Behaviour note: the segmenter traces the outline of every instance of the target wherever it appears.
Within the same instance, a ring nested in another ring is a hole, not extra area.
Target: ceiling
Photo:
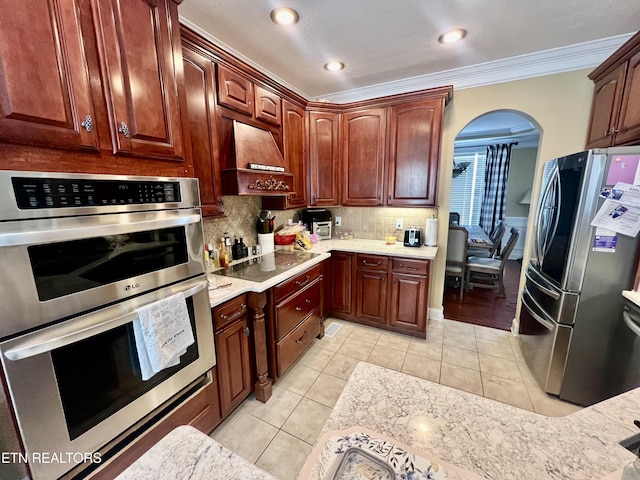
[[[424,88],[431,86],[452,84],[457,89],[477,82],[498,83],[497,72],[507,81],[517,75],[523,77],[596,66],[637,30],[640,16],[640,1],[635,0],[267,0],[184,0],[179,7],[180,21],[307,99],[327,99],[336,103]],[[300,13],[300,23],[289,27],[274,25],[269,16],[271,9],[288,5]],[[451,28],[465,28],[469,33],[461,43],[441,46],[436,38]],[[347,67],[341,72],[326,72],[322,65],[333,60],[343,61]],[[544,68],[555,58],[558,64],[551,70]]]

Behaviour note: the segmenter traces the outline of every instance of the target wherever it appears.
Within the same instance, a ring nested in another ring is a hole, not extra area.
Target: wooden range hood
[[[283,157],[271,132],[248,124],[233,120],[231,129],[223,135],[223,144],[222,152],[224,152],[223,167],[221,171],[222,179],[222,191],[224,195],[287,195],[294,193],[293,184],[293,176],[289,171]],[[273,171],[250,168],[251,164],[263,166],[265,168],[274,167],[280,171]]]

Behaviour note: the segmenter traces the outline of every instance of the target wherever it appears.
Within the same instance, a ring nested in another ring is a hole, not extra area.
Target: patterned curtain
[[[517,144],[517,142],[507,144],[499,144],[487,147],[486,160],[485,183],[485,187],[480,216],[480,225],[489,236],[505,215],[507,185],[512,146]]]

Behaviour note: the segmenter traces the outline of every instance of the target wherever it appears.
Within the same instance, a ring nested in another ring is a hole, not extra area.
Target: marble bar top
[[[633,303],[640,307],[640,292],[634,291],[623,291],[622,294],[623,297],[629,300]]]
[[[274,477],[229,450],[203,433],[190,426],[181,426],[174,429],[118,476],[116,480],[232,480],[240,479],[257,480],[276,480]]]
[[[393,245],[387,245],[381,240],[341,240],[333,239],[319,242],[309,251],[320,255],[304,262],[294,268],[263,282],[256,282],[213,274],[212,278],[215,279],[209,291],[209,296],[211,307],[215,307],[244,293],[251,292],[262,292],[300,273],[330,257],[330,251],[339,251],[385,255],[421,259],[434,259],[437,252],[437,247],[405,247],[401,242],[397,242]],[[224,288],[212,289],[222,284],[231,284]]]
[[[505,480],[551,479],[556,480],[590,480],[619,478],[620,469],[635,457],[617,443],[639,432],[632,421],[640,416],[640,389],[633,390],[564,417],[548,417],[422,379],[362,362],[356,367],[326,423],[322,433],[360,426],[393,438],[413,448],[429,451],[443,460],[488,479]]]

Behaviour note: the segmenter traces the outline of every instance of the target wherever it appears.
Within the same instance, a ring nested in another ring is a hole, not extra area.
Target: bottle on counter
[[[241,258],[244,258],[248,257],[249,253],[248,252],[248,248],[243,241],[243,239],[241,236],[240,241],[240,246],[241,254]]]
[[[229,253],[226,247],[226,245],[224,239],[220,242],[219,253],[219,258],[220,266],[225,268],[229,266],[230,259],[229,257]]]
[[[239,239],[237,237],[234,244],[232,248],[232,255],[234,259],[238,259],[242,258],[242,252]]]

